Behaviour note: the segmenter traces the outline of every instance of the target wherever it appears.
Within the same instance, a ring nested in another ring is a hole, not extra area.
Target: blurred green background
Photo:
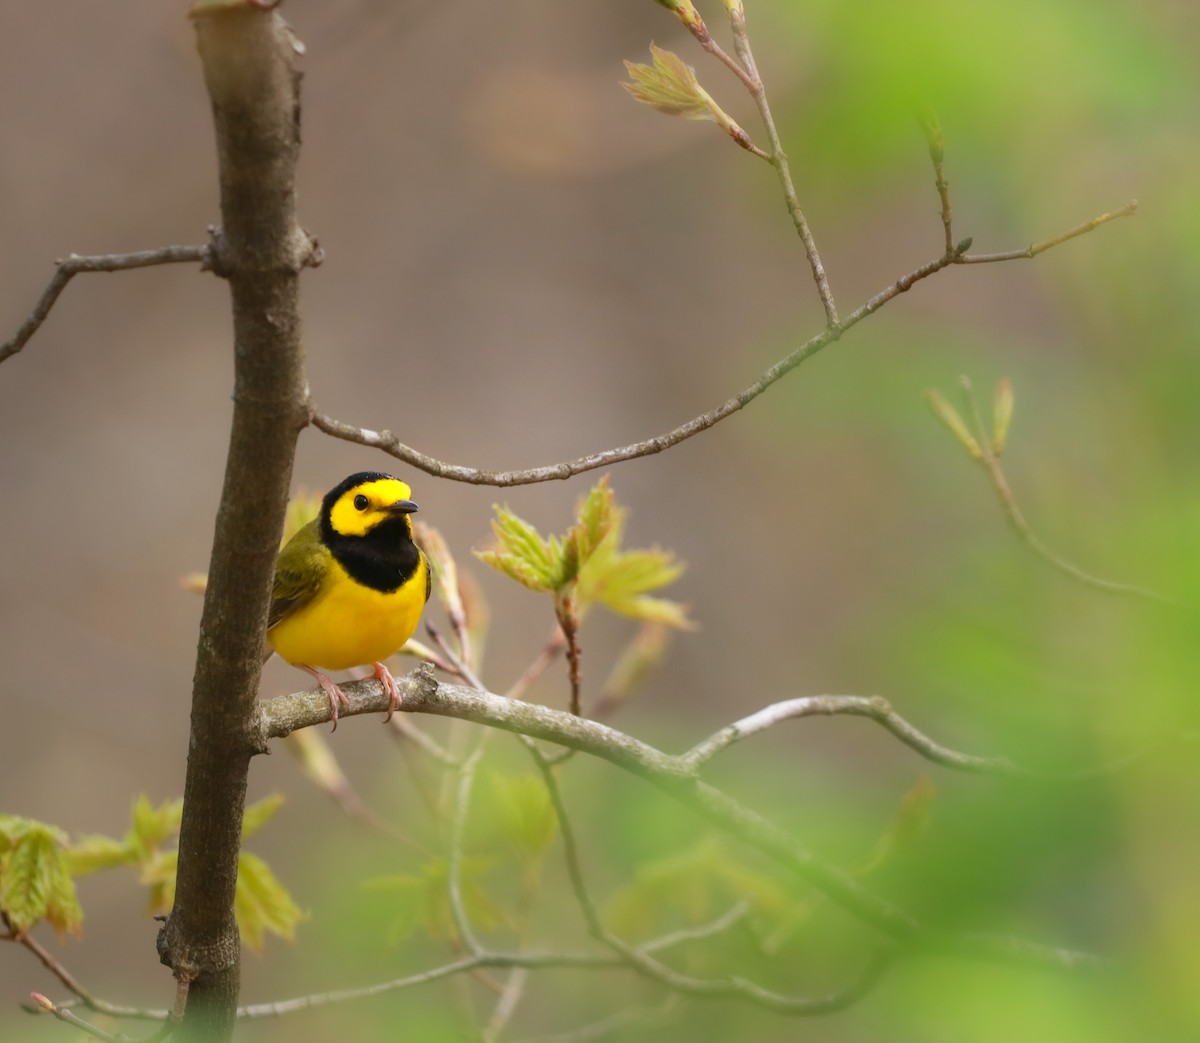
[[[1029,521],[1048,545],[1089,571],[1200,605],[1200,400],[1197,7],[1186,2],[746,0],[750,35],[842,314],[942,250],[933,175],[911,102],[924,96],[941,116],[957,232],[982,252],[1023,247],[1138,198],[1140,212],[1027,262],[950,269],[914,288],[713,432],[612,473],[634,545],[669,545],[691,565],[675,589],[703,629],[675,638],[658,673],[612,723],[675,752],[774,699],[825,692],[878,694],[946,745],[1047,766],[1086,767],[1152,751],[1124,770],[1080,784],[1023,784],[932,769],[928,825],[864,882],[939,928],[1001,932],[1113,957],[1111,970],[1086,977],[926,955],[904,959],[850,1010],[803,1022],[723,1001],[681,1003],[614,1039],[857,1041],[1188,1040],[1200,1033],[1200,789],[1197,768],[1197,615],[1096,593],[1054,572],[1010,534],[986,480],[927,411],[921,392],[971,377],[985,401],[1002,375],[1015,385],[1016,415],[1004,468]],[[633,104],[619,86],[623,59],[646,61],[650,40],[684,55],[719,102],[765,145],[745,93],[652,0],[583,4],[289,0],[284,12],[306,44],[300,214],[329,255],[303,282],[310,380],[320,408],[453,461],[497,468],[546,463],[655,434],[716,405],[820,327],[820,306],[771,171],[705,125],[670,120]],[[137,792],[160,802],[182,791],[198,600],[176,581],[206,563],[227,435],[231,375],[226,290],[212,277],[181,267],[75,281],[26,351],[0,370],[0,481],[6,508],[0,552],[0,810],[45,819],[73,832],[123,833]],[[14,8],[0,43],[1,316],[14,331],[44,287],[53,257],[201,241],[217,214],[210,118],[183,6],[85,3]],[[696,974],[747,973],[782,991],[815,995],[844,986],[873,950],[870,930],[726,843],[715,851],[701,825],[644,786],[576,757],[563,777],[594,892],[614,920],[660,932],[720,914],[740,893],[732,878],[782,898],[719,940],[673,956]],[[310,915],[292,947],[273,940],[246,960],[244,1001],[257,1002],[395,977],[449,960],[446,941],[396,936],[397,899],[361,881],[416,871],[421,859],[348,823],[281,755],[254,764],[250,796],[283,791],[289,802],[253,842]],[[865,864],[925,763],[865,720],[808,719],[747,742],[713,762],[709,777],[795,831],[816,853],[849,869]],[[117,1002],[165,1005],[171,990],[135,880],[117,873],[84,881],[85,934],[54,949],[89,988]],[[478,982],[450,982],[243,1029],[243,1040],[470,1039],[468,1004],[486,1021],[495,998]],[[595,477],[499,492],[402,474],[462,562],[486,541],[494,501],[555,532]],[[505,1040],[567,1031],[629,1003],[658,1008],[662,995],[630,973],[535,972]],[[424,830],[412,771],[373,721],[340,728],[331,745],[370,805],[409,828]],[[540,650],[552,622],[548,604],[471,564],[493,611],[485,678],[502,691]],[[64,1039],[69,1030],[15,1010],[28,991],[63,992],[25,951],[0,945],[0,1039]],[[586,943],[553,846],[523,941],[574,949]],[[390,466],[386,457],[305,432],[296,484],[320,492],[353,470]],[[585,685],[597,686],[632,628],[597,614],[584,629]],[[498,903],[517,900],[520,867],[499,857],[484,878]],[[271,663],[264,694],[299,688],[302,675]],[[565,672],[554,669],[533,696],[564,706]],[[529,768],[503,739],[494,771]],[[488,847],[485,772],[476,825]],[[720,40],[722,4],[700,6]]]

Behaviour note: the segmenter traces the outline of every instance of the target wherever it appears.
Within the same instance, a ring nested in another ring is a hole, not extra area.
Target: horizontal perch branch
[[[982,958],[1064,968],[1102,965],[1101,957],[1010,937],[981,935],[945,935],[925,927],[908,913],[866,890],[851,874],[820,861],[796,842],[790,834],[697,777],[688,754],[675,757],[607,726],[562,712],[461,686],[436,683],[429,667],[421,667],[399,680],[403,710],[467,720],[590,753],[643,778],[725,832],[770,858],[897,942],[921,943],[924,948]],[[266,700],[258,706],[250,740],[256,750],[266,751],[269,739],[330,721],[329,699],[319,688]],[[350,704],[340,716],[386,712],[389,702],[379,682],[359,681],[342,686]],[[921,744],[906,739],[907,744],[925,754]],[[962,767],[949,757],[938,762]]]

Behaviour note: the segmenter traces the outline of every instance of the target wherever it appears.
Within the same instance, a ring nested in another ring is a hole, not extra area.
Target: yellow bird
[[[322,670],[345,670],[370,663],[390,698],[388,720],[401,703],[397,683],[382,661],[398,651],[414,633],[430,593],[431,577],[428,560],[414,542],[410,515],[418,510],[407,484],[382,472],[360,472],[349,476],[324,496],[318,517],[298,531],[281,550],[275,571],[267,634],[268,644],[282,659],[312,675],[329,697],[335,730],[340,705],[349,706],[345,694]]]

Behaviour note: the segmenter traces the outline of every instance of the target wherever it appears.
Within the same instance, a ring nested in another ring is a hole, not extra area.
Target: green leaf
[[[275,814],[284,802],[284,796],[280,794],[272,794],[245,808],[243,815],[242,828],[243,841],[252,835]]]
[[[607,474],[591,489],[577,510],[577,522],[571,531],[576,534],[580,559],[585,562],[596,550],[609,533],[614,523],[617,512],[614,506],[614,492],[610,489]]]
[[[497,514],[492,523],[494,533],[500,546],[500,550],[476,552],[476,557],[533,590],[552,591],[561,583],[563,571],[561,547],[552,546],[529,524],[508,509],[497,505],[493,507]]]
[[[289,502],[285,516],[281,545],[285,544],[302,528],[317,517],[320,511],[322,496],[300,493]]]
[[[553,570],[550,548],[547,543],[534,527],[506,508],[496,508],[497,515],[493,522],[493,530],[503,546],[509,553],[523,561],[536,571],[549,577]]]
[[[393,945],[403,942],[417,932],[423,921],[428,900],[426,880],[419,874],[395,874],[369,881],[364,886],[367,890],[387,894],[384,906],[389,917],[387,934],[388,942]]]
[[[742,864],[718,841],[709,837],[690,848],[640,866],[633,881],[615,892],[607,908],[614,930],[644,939],[678,927],[680,922],[695,927],[709,921],[741,901],[749,904],[749,925],[761,943],[779,945],[811,914],[810,906],[797,900],[770,875]]]
[[[631,82],[626,82],[621,85],[639,102],[661,113],[691,120],[710,120],[715,117],[711,109],[711,99],[700,86],[694,70],[675,54],[651,44],[652,65],[624,61]]]
[[[655,548],[621,552],[616,546],[620,531],[619,527],[613,530],[580,573],[578,598],[581,604],[599,603],[616,614],[682,629],[694,627],[683,604],[664,599],[648,597],[648,593],[673,583],[685,570],[685,564],[677,560],[671,552]]]
[[[398,874],[369,881],[365,886],[370,891],[386,894],[386,909],[392,916],[388,939],[394,944],[404,941],[421,928],[432,939],[453,941],[457,936],[450,905],[448,885],[448,859],[438,857],[428,862],[415,873]],[[482,931],[492,930],[503,921],[503,912],[490,898],[477,880],[493,866],[492,860],[479,858],[463,858],[461,865],[461,893],[464,909],[473,926]]]
[[[152,915],[167,914],[174,905],[178,859],[178,850],[152,852],[141,864],[140,882],[149,887],[148,909]]]
[[[495,551],[475,551],[475,556],[481,561],[506,574],[529,589],[540,592],[544,592],[550,589],[544,577],[524,562],[510,555]]]
[[[561,568],[559,578],[559,583],[556,590],[560,590],[572,584],[576,581],[583,559],[579,535],[572,529],[567,534],[560,548]]]
[[[129,845],[144,854],[152,853],[166,840],[178,832],[182,814],[182,798],[166,802],[156,808],[150,802],[146,795],[142,794],[135,800],[131,813],[131,829],[125,840]]]
[[[1013,415],[1014,405],[1014,394],[1011,382],[1008,378],[1002,378],[997,385],[994,397],[993,408],[993,443],[992,448],[993,454],[997,457],[1001,456],[1005,449]]]
[[[696,925],[711,917],[715,908],[716,862],[719,858],[719,847],[713,840],[705,840],[693,847],[643,864],[637,869],[634,880],[614,893],[607,906],[607,914],[615,931],[625,936],[649,938],[681,920],[688,925]]]
[[[6,814],[0,814],[0,855],[8,851],[28,825],[29,820]]]
[[[598,603],[621,615],[682,629],[693,627],[685,606],[675,602],[646,596],[678,579],[686,567],[670,552],[655,548],[625,552],[619,549],[626,513],[617,506],[606,475],[593,487],[577,507],[575,521],[564,536],[543,538],[537,531],[506,508],[497,507],[493,527],[501,549],[476,552],[476,557],[531,589],[556,594],[556,611],[566,600],[572,603],[580,620],[588,605]]]
[[[762,950],[769,953],[775,952],[810,919],[815,907],[811,901],[797,899],[773,878],[759,869],[749,867],[730,859],[723,863],[718,872],[731,899],[749,901],[750,913],[746,923]]]
[[[925,392],[926,401],[932,411],[973,460],[981,461],[985,458],[978,442],[957,410],[936,390],[930,389]]]
[[[90,873],[123,865],[136,864],[140,853],[128,843],[99,835],[84,836],[76,841],[66,850],[65,855],[68,868],[73,876],[82,876]]]
[[[63,850],[56,846],[48,868],[49,895],[45,918],[60,936],[66,933],[79,934],[81,930],[83,915],[78,899],[76,888]]]
[[[912,786],[905,792],[892,819],[867,862],[857,870],[858,875],[867,875],[889,862],[895,854],[913,845],[928,827],[936,791],[928,772],[922,771]]]
[[[557,833],[558,821],[544,783],[540,776],[531,772],[518,775],[493,774],[490,789],[506,839],[528,856],[539,856],[545,852]]]
[[[26,931],[41,919],[46,919],[60,934],[66,931],[78,933],[82,918],[74,886],[63,855],[64,836],[58,829],[25,819],[24,826],[7,829],[9,847],[0,858],[0,906],[18,931]]]
[[[296,925],[305,917],[288,892],[262,858],[247,852],[239,854],[237,882],[235,896],[235,912],[242,941],[253,951],[261,951],[265,935],[269,933],[289,941],[294,939]]]

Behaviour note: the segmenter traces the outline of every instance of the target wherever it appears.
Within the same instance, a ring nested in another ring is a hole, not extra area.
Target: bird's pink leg
[[[330,701],[333,725],[332,731],[336,731],[339,712],[339,702],[348,708],[349,700],[336,684],[325,674],[311,667],[301,664],[294,664],[314,677],[328,697]]]
[[[381,662],[374,662],[374,675],[381,683],[385,691],[389,696],[389,708],[385,720],[390,720],[394,712],[401,707],[401,699],[398,684],[385,665]]]

